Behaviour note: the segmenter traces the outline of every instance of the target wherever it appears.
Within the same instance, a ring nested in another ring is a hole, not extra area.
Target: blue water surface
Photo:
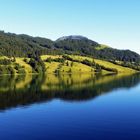
[[[53,139],[66,140],[91,140],[105,140],[103,139],[112,140],[140,140],[140,84],[138,81],[136,85],[129,88],[123,87],[114,89],[98,96],[97,97],[84,100],[67,100],[60,98],[54,98],[48,101],[39,102],[35,101],[35,102],[28,105],[23,104],[16,107],[1,109],[0,116],[0,139],[3,140],[49,140]],[[86,89],[83,90],[86,92]]]

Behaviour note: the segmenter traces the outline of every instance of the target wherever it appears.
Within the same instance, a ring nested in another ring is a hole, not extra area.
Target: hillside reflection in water
[[[67,101],[73,101],[77,102],[82,101],[86,101],[94,98],[103,94],[107,94],[109,92],[118,88],[130,88],[136,85],[140,82],[140,76],[139,74],[131,75],[117,75],[101,76],[97,76],[80,74],[78,75],[25,75],[27,76],[22,75],[14,77],[12,76],[1,76],[0,79],[0,110],[4,110],[10,108],[20,106],[24,106],[29,105],[35,103],[46,102],[51,100],[57,98]]]

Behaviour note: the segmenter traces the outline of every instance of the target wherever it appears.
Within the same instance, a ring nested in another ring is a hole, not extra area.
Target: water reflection
[[[45,101],[49,101],[55,98],[59,98],[68,101],[83,101],[87,100],[92,99],[103,94],[106,94],[111,91],[118,88],[130,88],[136,85],[140,82],[140,76],[139,74],[131,75],[118,75],[100,76],[86,75],[80,74],[82,75],[25,75],[27,76],[22,75],[14,77],[15,76],[8,76],[0,77],[0,110],[4,110],[12,107],[23,106],[28,105],[33,103],[37,103]]]

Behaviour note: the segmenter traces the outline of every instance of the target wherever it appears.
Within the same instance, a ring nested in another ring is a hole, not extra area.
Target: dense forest
[[[54,54],[52,55],[59,54],[76,54],[84,56],[89,56],[100,59],[111,61],[117,60],[120,61],[135,63],[139,63],[140,61],[140,55],[136,53],[129,50],[122,50],[114,49],[110,47],[105,47],[102,45],[85,37],[79,36],[70,36],[59,38],[58,40],[54,41],[45,38],[28,36],[29,35],[18,35],[10,33],[5,33],[4,31],[0,31],[0,56],[20,57],[25,57],[34,58],[41,55],[48,54]]]

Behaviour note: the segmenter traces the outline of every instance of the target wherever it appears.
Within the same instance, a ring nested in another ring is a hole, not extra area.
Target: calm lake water
[[[90,139],[101,140],[105,139],[110,140],[139,140],[140,138],[140,75],[122,76],[124,75],[112,76],[114,75],[104,76],[100,76],[86,75],[80,74],[82,75],[62,75],[32,76],[30,75],[14,77],[7,76],[3,77],[0,77],[0,140],[50,140],[54,139],[61,140],[74,140],[83,139],[87,140]]]

